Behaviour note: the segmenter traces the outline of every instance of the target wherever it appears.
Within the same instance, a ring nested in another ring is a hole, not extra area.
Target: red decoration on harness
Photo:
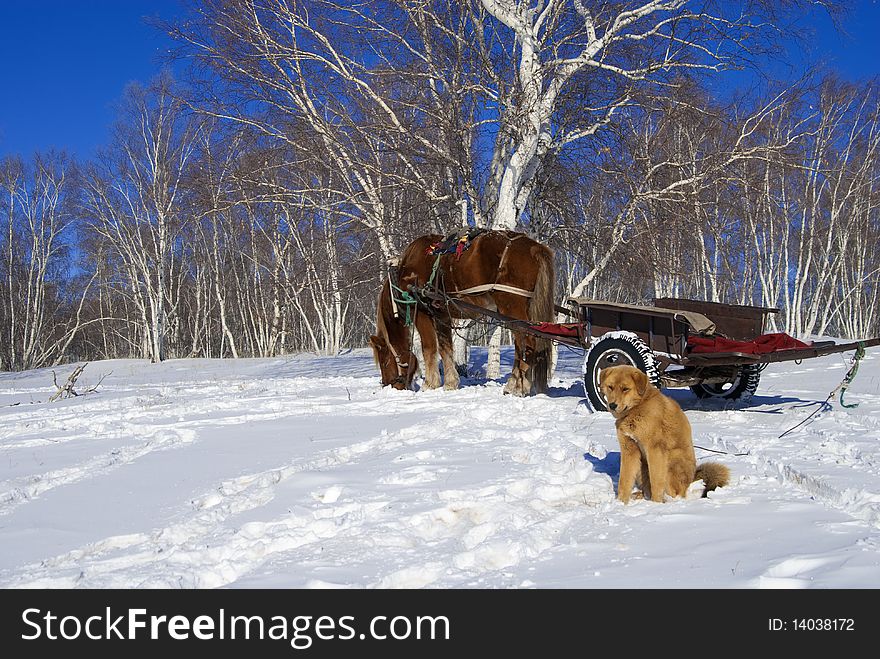
[[[487,231],[483,229],[471,229],[467,230],[464,234],[454,233],[450,234],[445,238],[430,245],[426,250],[426,254],[431,255],[454,254],[457,260],[460,260],[462,253],[470,248],[474,240]]]

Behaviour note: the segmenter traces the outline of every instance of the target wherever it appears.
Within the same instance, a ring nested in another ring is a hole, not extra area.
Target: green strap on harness
[[[417,303],[417,300],[413,297],[409,291],[405,291],[389,281],[392,291],[391,295],[395,303],[404,307],[406,312],[404,323],[407,327],[413,324],[413,319],[411,311],[411,307]],[[394,296],[394,290],[401,295],[398,297]]]
[[[431,286],[436,276],[440,262],[441,254],[437,254],[432,269],[431,275],[426,283],[425,287]]]
[[[860,341],[854,355],[852,365],[848,372],[841,383],[835,391],[840,390],[840,403],[843,408],[857,408],[859,403],[849,404],[844,403],[844,393],[855,377],[858,371],[859,362],[865,353],[864,344]]]
[[[404,323],[407,327],[413,325],[413,315],[411,309],[419,302],[410,292],[399,287],[391,281],[389,276],[389,284],[392,290],[392,297],[395,303],[404,307],[406,311]],[[436,277],[440,261],[440,255],[438,254],[434,262],[430,276],[425,285],[426,288],[432,285]],[[399,297],[394,296],[394,292],[398,293]]]

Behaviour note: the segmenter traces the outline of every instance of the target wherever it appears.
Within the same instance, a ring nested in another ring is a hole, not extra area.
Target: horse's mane
[[[382,287],[381,286],[377,299],[376,310],[376,333],[377,337],[388,344],[388,335],[383,304],[383,296],[386,290],[389,290],[389,283],[386,277]],[[377,366],[381,366],[378,360],[378,351],[373,349],[374,362]]]

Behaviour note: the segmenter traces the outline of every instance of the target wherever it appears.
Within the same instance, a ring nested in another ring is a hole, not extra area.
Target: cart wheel
[[[617,365],[631,365],[645,372],[653,385],[660,388],[660,381],[659,374],[653,354],[646,344],[634,334],[618,332],[612,337],[602,338],[591,347],[586,356],[584,364],[584,385],[585,393],[594,411],[606,411],[605,401],[599,390],[599,374],[602,369]]]
[[[761,370],[757,364],[746,364],[740,368],[735,378],[730,382],[718,384],[699,384],[689,388],[700,398],[719,398],[727,400],[748,401],[756,391],[759,383]]]

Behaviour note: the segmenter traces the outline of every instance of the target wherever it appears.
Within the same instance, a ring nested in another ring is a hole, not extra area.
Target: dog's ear
[[[607,374],[608,368],[604,368],[606,369],[601,369],[599,373],[599,384],[600,388],[603,385],[608,373]]]
[[[640,396],[644,396],[647,390],[649,384],[649,380],[647,374],[640,370],[636,369],[633,375],[638,393]]]

